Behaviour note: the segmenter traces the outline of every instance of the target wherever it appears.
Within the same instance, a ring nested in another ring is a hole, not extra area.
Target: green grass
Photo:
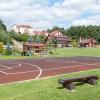
[[[30,57],[25,56],[27,57],[23,56],[16,56],[10,55],[12,56],[8,56],[4,55],[6,56],[0,55],[0,59],[25,59]]]
[[[0,55],[0,60],[3,59],[3,60],[14,59],[29,59],[42,57],[39,55],[30,56],[26,56],[16,55],[18,56],[14,55],[16,56],[12,55],[10,56],[4,55]]]
[[[35,53],[32,57],[26,56],[16,55],[14,56],[15,55],[10,56],[6,56],[0,55],[0,59],[24,59],[37,58],[50,57],[64,57],[77,56],[87,56],[100,57],[100,48],[58,48],[57,50],[56,48],[56,53],[54,54],[40,55],[35,55]],[[51,50],[54,52],[55,52],[55,50]]]
[[[86,84],[78,86],[76,86],[76,91],[74,92],[68,91],[70,90],[62,89],[56,89],[61,86],[57,82],[59,78],[67,77],[71,77],[76,76],[90,74],[96,74],[100,76],[100,69],[96,69],[98,70],[93,70],[89,71],[76,73],[63,75],[57,76],[55,77],[42,79],[30,81],[31,82],[16,83],[5,85],[0,85],[0,100],[100,100],[100,80],[98,80],[98,84],[94,86]]]
[[[55,51],[58,53],[50,56],[60,57],[64,57],[75,56],[92,56],[99,57],[100,55],[100,48],[60,48]]]

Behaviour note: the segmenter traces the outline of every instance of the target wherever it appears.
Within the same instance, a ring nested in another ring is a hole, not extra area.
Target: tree
[[[0,42],[3,42],[5,44],[9,41],[11,43],[12,43],[12,39],[9,35],[7,31],[6,25],[5,25],[1,19],[0,20]]]
[[[5,25],[1,19],[0,20],[0,30],[4,30],[7,31],[6,25]]]
[[[20,42],[27,42],[27,41],[29,37],[29,35],[27,33],[19,34],[14,31],[10,31],[9,34],[9,35],[15,39],[16,40]]]
[[[2,30],[0,30],[0,42],[3,42],[5,44],[9,41],[11,44],[12,42],[12,37],[10,36],[9,35],[6,31]]]
[[[57,30],[61,30],[59,31],[63,34],[65,34],[65,29],[61,27],[54,26],[52,29],[47,29],[47,32],[51,33],[52,32]]]
[[[33,42],[33,37],[30,35],[27,41],[29,42]]]
[[[65,34],[69,36],[73,39],[79,40],[80,36],[82,38],[92,38],[98,41],[99,43],[100,37],[100,26],[94,26],[91,25],[87,26],[72,26],[69,28],[65,30]]]

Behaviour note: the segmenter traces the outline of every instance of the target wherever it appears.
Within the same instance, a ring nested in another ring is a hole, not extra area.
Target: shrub
[[[73,47],[77,47],[77,43],[76,40],[72,40],[72,45]]]
[[[6,49],[4,48],[1,53],[2,55],[6,55]]]
[[[13,51],[12,53],[12,48],[10,43],[8,42],[6,46],[7,46],[6,49],[6,55],[12,55]]]
[[[0,42],[0,52],[1,54],[4,48],[3,45],[3,42]]]

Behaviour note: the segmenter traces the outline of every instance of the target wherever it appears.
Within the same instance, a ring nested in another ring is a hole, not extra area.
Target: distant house
[[[32,51],[34,53],[41,53],[43,51],[48,50],[46,49],[47,45],[46,44],[38,43],[27,43],[23,44],[23,52],[22,53],[24,56],[27,55],[27,52]]]
[[[10,30],[13,30],[17,33],[21,34],[25,33],[29,34],[29,35],[33,33],[33,28],[29,25],[16,25],[12,26]]]
[[[57,43],[59,47],[69,46],[67,45],[69,45],[71,41],[69,37],[64,35],[59,31],[61,30],[57,30],[55,31],[54,31],[50,33],[50,37],[52,37],[52,38],[57,40]]]
[[[97,42],[93,39],[80,39],[79,42],[80,47],[91,47]]]

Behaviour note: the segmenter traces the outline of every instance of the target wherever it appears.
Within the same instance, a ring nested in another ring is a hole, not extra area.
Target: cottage
[[[79,43],[80,47],[92,47],[94,44],[95,43],[97,42],[93,39],[80,39]]]
[[[34,53],[41,53],[41,52],[46,50],[47,45],[46,44],[38,43],[26,43],[24,44],[23,45],[23,50],[22,55],[24,55],[24,56],[28,54],[28,55],[32,54],[31,55]]]
[[[51,37],[57,40],[57,43],[58,47],[64,47],[69,45],[71,41],[69,37],[64,35],[59,31],[61,30],[55,30],[57,31],[52,31],[54,32],[50,33],[50,37]]]

